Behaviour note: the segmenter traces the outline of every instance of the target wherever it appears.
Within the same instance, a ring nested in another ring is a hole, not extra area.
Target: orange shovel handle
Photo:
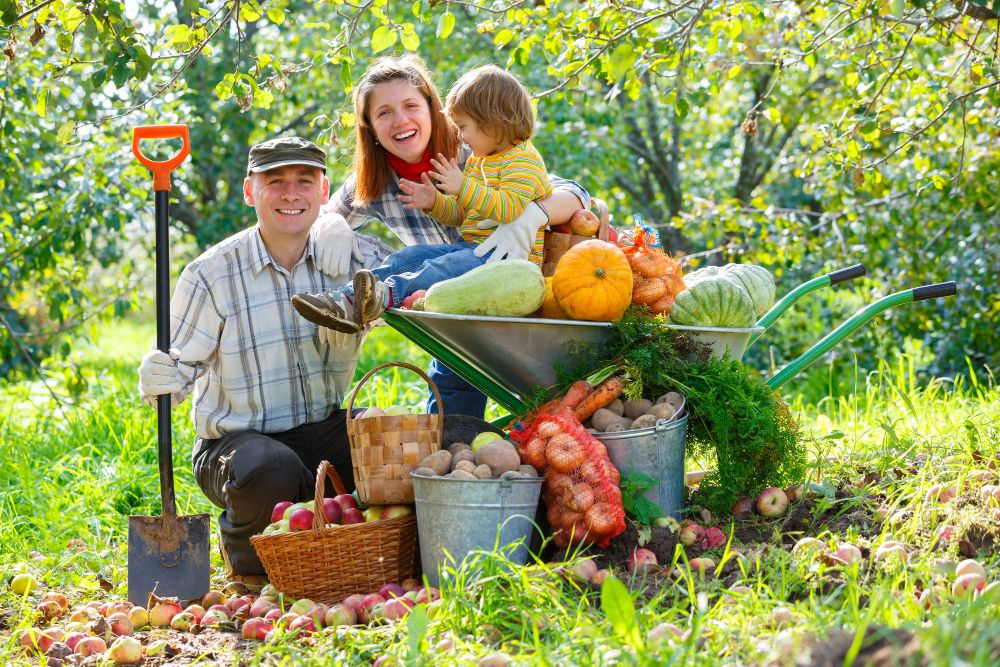
[[[184,124],[174,125],[156,125],[138,126],[133,129],[132,151],[135,157],[153,173],[153,191],[170,191],[170,173],[190,154],[190,143],[188,126]],[[143,154],[140,148],[140,144],[143,139],[162,139],[164,138],[180,138],[184,141],[181,150],[173,157],[164,161],[155,161]]]

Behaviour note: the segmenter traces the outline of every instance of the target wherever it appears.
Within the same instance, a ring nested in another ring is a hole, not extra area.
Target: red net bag
[[[611,463],[604,445],[584,429],[569,408],[556,415],[539,414],[527,429],[511,432],[511,438],[517,442],[521,459],[546,475],[541,498],[546,502],[548,520],[555,534],[555,543],[563,549],[571,544],[593,544],[605,549],[613,538],[625,529],[625,514],[619,488],[619,473]]]
[[[626,237],[618,244],[625,254],[633,273],[633,304],[647,305],[654,314],[667,313],[677,295],[686,288],[682,276],[681,265],[662,251],[656,229],[637,219],[636,229],[631,237]]]

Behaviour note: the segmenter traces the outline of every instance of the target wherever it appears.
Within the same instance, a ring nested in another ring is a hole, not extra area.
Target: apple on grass
[[[768,518],[774,518],[782,515],[785,511],[788,505],[788,499],[784,491],[777,487],[770,487],[761,492],[756,501],[756,508],[759,514]]]
[[[682,545],[688,547],[701,542],[705,539],[705,532],[703,528],[693,521],[685,521],[681,526],[679,536],[679,540]]]
[[[656,555],[650,550],[643,548],[636,548],[629,556],[627,566],[629,573],[643,572],[658,565]]]
[[[353,625],[358,622],[358,618],[356,610],[343,604],[336,604],[329,609],[324,619],[324,627]]]
[[[359,607],[358,615],[360,622],[367,624],[372,620],[372,612],[376,606],[384,604],[386,601],[384,597],[376,593],[373,593],[368,595],[364,596]]]
[[[378,592],[384,599],[389,600],[393,598],[402,597],[406,592],[399,584],[389,583],[381,587]]]

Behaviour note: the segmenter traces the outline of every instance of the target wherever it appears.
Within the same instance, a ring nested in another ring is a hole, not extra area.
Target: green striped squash
[[[718,276],[695,280],[690,286],[685,275],[685,284],[689,286],[679,294],[670,309],[668,317],[670,322],[679,325],[740,328],[754,326],[755,316],[753,302],[746,290],[734,282]]]
[[[771,308],[775,299],[775,286],[773,277],[768,270],[758,265],[746,264],[727,264],[719,270],[718,275],[723,278],[736,282],[746,290],[753,302],[755,315],[758,319]]]

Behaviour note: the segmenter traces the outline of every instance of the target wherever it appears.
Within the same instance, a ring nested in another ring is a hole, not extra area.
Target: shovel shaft
[[[156,302],[157,347],[160,351],[169,352],[170,336],[169,322],[170,316],[169,243],[169,190],[156,190],[155,194]],[[167,394],[158,396],[157,417],[158,453],[162,511],[163,516],[176,516],[172,459],[171,405],[171,396]]]

